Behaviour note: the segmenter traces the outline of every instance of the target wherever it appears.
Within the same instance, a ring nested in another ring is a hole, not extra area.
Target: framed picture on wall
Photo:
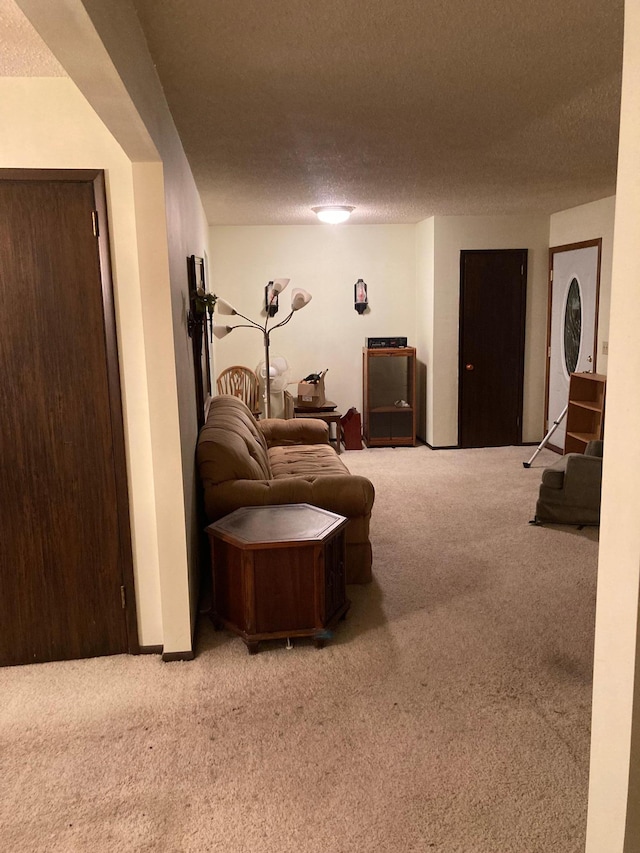
[[[207,332],[208,328],[207,315],[198,312],[196,306],[196,295],[199,287],[206,293],[207,287],[205,272],[205,263],[203,258],[192,255],[187,257],[187,263],[190,313],[190,333],[192,341],[198,429],[204,424],[212,393],[209,339]]]

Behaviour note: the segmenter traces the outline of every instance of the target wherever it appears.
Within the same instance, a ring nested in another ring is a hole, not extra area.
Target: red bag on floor
[[[345,450],[358,450],[362,449],[361,425],[361,416],[353,406],[340,420],[341,425],[342,439],[344,444]]]

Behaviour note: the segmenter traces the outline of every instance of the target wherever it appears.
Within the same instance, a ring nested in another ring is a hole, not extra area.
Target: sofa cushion
[[[269,462],[273,478],[278,479],[294,476],[312,476],[336,474],[349,474],[348,470],[339,458],[331,446],[320,444],[316,445],[288,446],[271,447],[268,451]]]
[[[201,431],[198,442],[198,463],[201,477],[215,484],[238,479],[260,480],[272,477],[265,439],[254,418],[242,402],[233,396],[221,395],[212,400],[207,421]]]
[[[328,424],[320,419],[292,418],[290,419],[265,419],[258,422],[259,427],[265,438],[268,447],[290,445],[306,445],[329,444],[328,429]]]

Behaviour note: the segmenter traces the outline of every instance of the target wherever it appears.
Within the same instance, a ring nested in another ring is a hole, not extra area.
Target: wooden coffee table
[[[345,576],[345,517],[307,504],[243,507],[207,527],[211,548],[213,587],[213,604],[212,619],[217,627],[224,626],[241,637],[252,654],[257,652],[261,640],[313,636],[316,647],[321,648],[330,635],[330,630],[346,613],[350,605],[346,595]]]

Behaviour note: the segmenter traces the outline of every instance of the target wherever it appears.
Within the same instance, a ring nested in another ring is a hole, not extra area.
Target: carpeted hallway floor
[[[367,587],[349,587],[352,609],[324,650],[299,640],[289,652],[282,642],[265,644],[258,655],[249,657],[241,641],[224,632],[216,634],[202,618],[195,661],[164,665],[157,657],[118,657],[0,669],[0,849],[12,853],[83,853],[87,851],[215,851],[219,853],[399,853],[580,853],[584,848],[598,530],[530,526],[542,467],[555,456],[545,449],[529,471],[521,467],[531,448],[434,451],[421,447],[354,451],[342,456],[351,471],[371,477],[377,492],[372,528],[375,582]]]

